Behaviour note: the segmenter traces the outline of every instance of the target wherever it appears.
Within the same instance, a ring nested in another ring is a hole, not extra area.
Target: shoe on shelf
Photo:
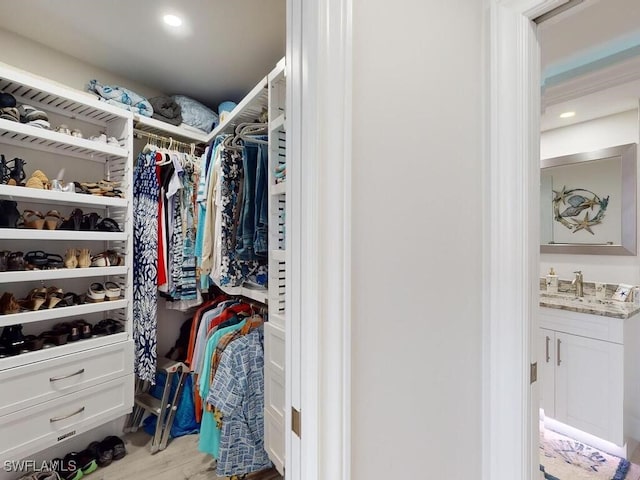
[[[109,218],[102,219],[95,225],[95,229],[99,231],[110,232],[121,232],[119,225],[113,219]]]
[[[100,217],[97,213],[94,212],[84,215],[81,225],[81,230],[86,231],[96,231],[97,227]]]
[[[78,251],[78,255],[77,266],[80,268],[86,268],[91,266],[91,259],[90,250],[85,248],[86,249],[81,249]]]
[[[109,281],[104,283],[105,291],[105,299],[108,301],[112,301],[120,299],[121,290],[120,286],[114,282]]]
[[[22,325],[18,324],[16,325],[5,326],[0,337],[0,342],[10,354],[15,354],[19,353],[24,346],[25,338],[22,332]]]
[[[112,250],[108,250],[92,257],[92,261],[91,266],[95,267],[124,266],[125,262],[124,258],[116,252]]]
[[[83,213],[81,209],[77,208],[73,210],[68,218],[63,220],[58,229],[65,230],[71,230],[80,231],[83,221]]]
[[[47,289],[43,287],[32,289],[26,297],[18,302],[21,308],[32,311],[36,311],[40,309],[46,303],[47,299]]]
[[[71,323],[64,322],[66,323],[60,323],[55,325],[52,329],[53,332],[66,333],[68,336],[68,342],[75,342],[81,338],[79,328]]]
[[[24,259],[23,252],[17,251],[18,252],[13,252],[8,255],[7,264],[7,271],[21,271],[25,270],[26,265]]]
[[[56,306],[57,308],[80,305],[84,303],[84,296],[79,295],[72,292],[64,293],[60,301]]]
[[[25,185],[24,181],[26,177],[24,170],[26,163],[23,159],[16,157],[8,161],[4,161],[4,157],[3,155],[4,170],[3,182],[9,185],[18,186],[23,186]],[[6,178],[6,183],[4,180]]]
[[[104,301],[106,297],[106,293],[103,285],[97,282],[91,284],[89,288],[86,297],[88,302],[96,303]]]
[[[26,182],[26,187],[40,189],[50,189],[50,181],[46,175],[40,170],[36,170]]]
[[[45,228],[48,230],[56,230],[61,222],[61,213],[56,210],[51,210],[46,213],[44,217],[45,221]]]
[[[78,262],[77,253],[76,249],[72,248],[70,249],[69,249],[65,252],[64,265],[67,268],[71,268],[69,269],[75,268],[78,266]]]
[[[17,208],[17,202],[10,200],[0,200],[0,228],[17,228],[17,224],[20,217],[20,214]]]
[[[0,313],[5,315],[10,314],[15,314],[20,312],[20,306],[13,294],[9,292],[5,292],[0,299]]]
[[[6,272],[8,269],[8,258],[11,253],[10,251],[0,251],[0,272]]]
[[[93,329],[92,325],[83,319],[78,319],[80,320],[75,320],[70,323],[78,329],[79,333],[81,339],[86,339],[91,338],[93,333]]]
[[[22,224],[23,228],[31,229],[35,229],[42,230],[44,226],[45,222],[45,217],[41,212],[28,209],[25,209],[22,215]]]

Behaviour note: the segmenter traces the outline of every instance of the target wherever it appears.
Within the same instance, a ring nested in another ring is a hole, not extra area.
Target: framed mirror
[[[620,255],[636,255],[637,243],[636,210],[637,158],[637,144],[633,143],[608,148],[601,150],[541,160],[541,215],[540,219],[541,253]]]

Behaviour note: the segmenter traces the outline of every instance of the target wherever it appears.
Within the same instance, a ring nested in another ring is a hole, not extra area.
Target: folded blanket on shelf
[[[103,85],[94,79],[89,82],[88,90],[97,93],[99,98],[107,103],[123,108],[142,115],[151,117],[153,113],[153,108],[146,98],[124,87]]]
[[[208,133],[213,130],[218,122],[218,115],[213,111],[204,105],[193,99],[182,95],[174,95],[172,98],[181,106],[182,121],[186,124]]]
[[[177,126],[182,123],[181,106],[170,97],[162,96],[159,96],[148,99],[153,108],[153,113],[152,117],[157,119]]]

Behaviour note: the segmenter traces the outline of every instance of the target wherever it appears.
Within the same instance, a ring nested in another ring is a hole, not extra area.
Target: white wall
[[[78,59],[3,29],[0,29],[0,44],[3,48],[0,52],[0,61],[41,76],[80,90],[85,91],[89,80],[95,79],[104,84],[116,84],[127,87],[144,96],[151,97],[162,93],[157,90],[142,84],[129,80],[100,68],[86,63]]]
[[[481,473],[481,315],[483,199],[482,120],[482,1],[464,0],[444,2],[404,1],[401,5],[385,0],[354,0],[353,17],[354,40],[353,144],[352,383],[352,480],[393,478],[430,479],[477,479]]]
[[[541,159],[596,150],[617,145],[639,142],[640,129],[637,109],[594,120],[543,132],[541,136]],[[582,270],[586,281],[599,281],[614,284],[623,283],[640,284],[640,256],[580,255],[540,254],[540,276],[546,275],[550,267],[554,267],[560,279],[572,279],[574,270]]]

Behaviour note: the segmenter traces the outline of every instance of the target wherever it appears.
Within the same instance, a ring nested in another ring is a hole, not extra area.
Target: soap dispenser
[[[546,278],[546,281],[547,293],[558,293],[558,278],[554,270],[552,266]]]

